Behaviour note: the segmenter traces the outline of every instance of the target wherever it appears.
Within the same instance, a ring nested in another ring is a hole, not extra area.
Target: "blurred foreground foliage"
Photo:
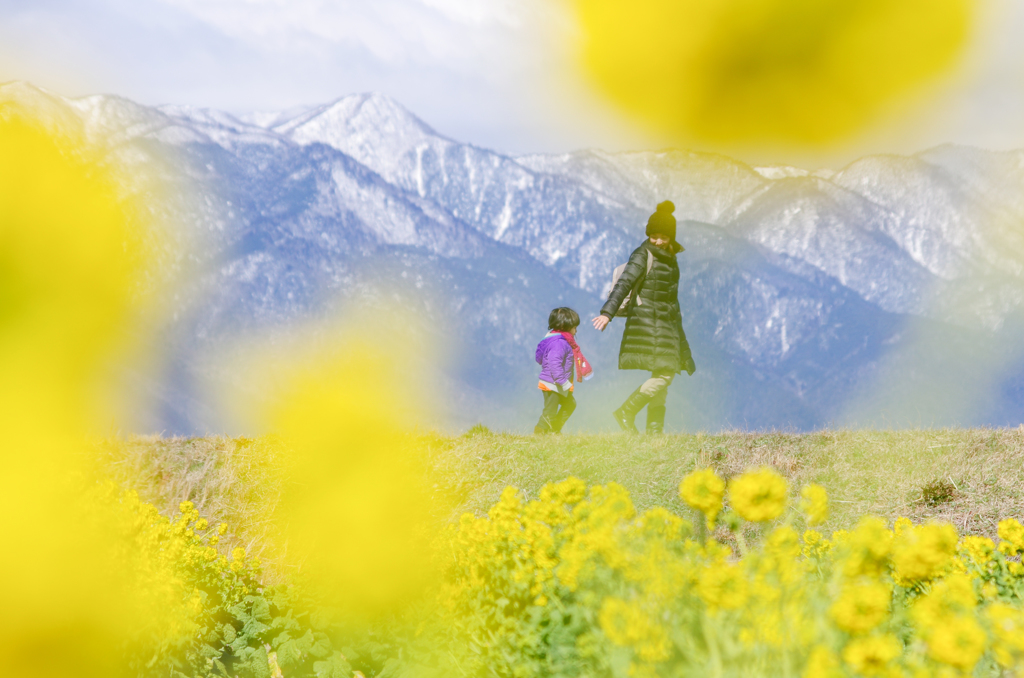
[[[804,148],[827,145],[853,137],[897,111],[906,117],[907,105],[952,70],[965,51],[983,4],[974,0],[641,0],[630,4],[606,0],[573,0],[584,68],[601,93],[642,122],[690,142]]]

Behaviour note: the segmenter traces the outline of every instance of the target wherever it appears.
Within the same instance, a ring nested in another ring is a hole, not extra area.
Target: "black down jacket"
[[[623,272],[613,288],[600,313],[613,319],[623,300],[640,278],[644,278],[639,290],[639,300],[631,299],[626,312],[626,323],[619,351],[619,369],[635,369],[656,372],[677,373],[686,370],[690,375],[696,370],[682,324],[678,295],[679,271],[675,253],[655,246],[646,241],[631,254]],[[653,253],[653,265],[646,275],[648,252]]]

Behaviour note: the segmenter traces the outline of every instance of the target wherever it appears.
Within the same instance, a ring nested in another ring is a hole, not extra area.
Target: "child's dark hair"
[[[549,330],[566,332],[576,327],[580,324],[580,318],[576,311],[568,307],[560,307],[552,310],[549,315],[548,326]]]

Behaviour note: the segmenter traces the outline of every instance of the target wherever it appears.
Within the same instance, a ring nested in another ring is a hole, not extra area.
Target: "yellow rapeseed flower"
[[[840,678],[843,674],[840,669],[839,657],[830,649],[824,646],[817,646],[812,651],[809,657],[803,674],[803,678]]]
[[[892,595],[890,589],[880,582],[866,581],[847,585],[830,609],[830,614],[838,627],[851,634],[862,634],[878,626],[888,615]]]
[[[634,523],[633,532],[649,540],[653,539],[669,541],[678,541],[684,533],[688,534],[692,532],[692,524],[678,517],[663,507],[654,507],[644,512]]]
[[[986,648],[987,636],[973,616],[959,615],[938,624],[928,636],[928,653],[932,658],[958,668],[962,671],[969,672],[978,661]]]
[[[804,544],[802,551],[805,557],[820,557],[830,551],[832,547],[832,543],[824,538],[822,534],[815,530],[806,530],[801,537]]]
[[[813,484],[804,487],[801,491],[802,500],[800,503],[800,509],[805,514],[808,525],[813,526],[819,525],[825,522],[828,517],[828,496],[826,490],[819,485]]]
[[[633,648],[641,659],[648,662],[662,661],[668,658],[671,648],[669,638],[663,627],[651,618],[649,614],[638,604],[613,597],[604,600],[598,616],[598,622],[602,630],[615,645]]]
[[[749,471],[729,481],[729,497],[732,508],[744,519],[753,522],[767,522],[779,517],[787,506],[787,484],[784,478],[770,468],[762,468],[757,470]]]
[[[702,512],[705,516],[709,527],[713,524],[715,519],[722,508],[725,489],[725,483],[710,467],[689,473],[681,482],[679,488],[680,497],[691,507]]]
[[[917,599],[911,609],[911,615],[917,627],[925,635],[961,614],[972,614],[977,605],[977,595],[970,577],[963,574],[952,574],[934,583],[930,591],[925,595]]]
[[[860,519],[855,530],[849,533],[833,532],[833,540],[842,546],[840,558],[844,573],[851,578],[862,576],[874,577],[880,575],[886,571],[892,546],[893,535],[882,520],[873,516],[865,516]]]
[[[996,660],[1004,667],[1011,667],[1024,657],[1024,611],[1001,602],[995,602],[987,608],[986,614],[994,636],[994,641],[992,646]]]
[[[84,677],[121,675],[122,653],[112,649],[146,623],[160,624],[166,609],[148,605],[151,593],[131,586],[135,572],[119,563],[118,552],[130,547],[119,538],[115,509],[88,498],[95,458],[84,439],[111,420],[118,389],[111,375],[124,373],[125,360],[141,346],[132,336],[143,336],[155,281],[163,279],[153,254],[164,250],[144,204],[122,180],[129,171],[119,166],[119,152],[102,145],[100,135],[87,140],[81,121],[55,96],[46,96],[45,109],[29,110],[30,104],[5,89],[0,108],[0,428],[3,432],[4,491],[0,495],[0,513],[5,519],[5,555],[0,560],[0,579],[4,587],[4,609],[0,619],[0,653],[7,676],[75,675]],[[142,164],[134,169],[137,189],[148,184]],[[139,146],[131,152],[146,157]]]
[[[859,674],[866,676],[878,676],[886,673],[890,663],[901,655],[902,647],[898,639],[890,634],[854,639],[848,643],[841,653],[845,662]]]
[[[958,538],[956,530],[951,524],[932,523],[907,529],[894,541],[892,560],[896,570],[897,577],[903,581],[910,582],[926,581],[942,573],[944,568],[949,564],[955,555]]]
[[[778,527],[766,536],[762,549],[765,555],[789,566],[795,563],[801,552],[801,543],[800,536],[788,524]]]
[[[560,482],[545,485],[541,490],[539,497],[541,501],[572,505],[577,504],[585,498],[587,491],[586,483],[581,479],[574,477],[570,477]]]
[[[901,516],[896,519],[893,527],[893,531],[896,536],[899,536],[908,530],[913,528],[913,522],[908,518]]]
[[[697,592],[700,597],[712,611],[720,609],[736,609],[740,607],[746,602],[748,595],[748,587],[746,578],[740,565],[723,563],[709,566],[702,569],[698,581]]]
[[[1012,551],[1006,555],[1013,555],[1024,552],[1024,526],[1017,519],[1006,519],[999,522],[998,527],[998,535],[1003,542],[1009,545],[1011,549],[1004,549],[1003,552]]]
[[[966,51],[980,4],[965,0],[913,0],[862,2],[823,0],[796,2],[789,0],[645,0],[633,4],[606,0],[573,0],[582,61],[590,81],[614,103],[654,128],[705,142],[738,142],[821,145],[855,137],[887,113],[902,110],[909,98],[953,68]]]
[[[990,562],[995,551],[995,545],[993,541],[986,537],[970,535],[963,538],[958,546],[958,550],[965,556],[969,558],[976,564],[980,566]]]

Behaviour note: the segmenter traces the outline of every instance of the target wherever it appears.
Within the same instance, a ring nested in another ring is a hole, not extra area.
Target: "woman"
[[[613,414],[622,430],[636,432],[635,417],[643,407],[647,406],[646,431],[651,434],[663,432],[668,387],[677,373],[684,371],[692,375],[696,369],[682,325],[678,296],[679,270],[675,255],[684,249],[675,241],[676,229],[673,203],[665,200],[649,218],[646,230],[648,238],[632,253],[622,274],[616,282],[600,315],[592,320],[594,328],[603,331],[620,310],[623,300],[632,292],[625,311],[626,323],[619,352],[619,369],[637,369],[651,372],[651,376]]]

